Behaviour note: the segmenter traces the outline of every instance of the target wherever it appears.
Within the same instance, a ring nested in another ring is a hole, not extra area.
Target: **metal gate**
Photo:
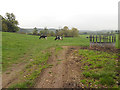
[[[106,47],[115,47],[116,37],[116,35],[114,34],[103,34],[99,35],[90,35],[89,39],[90,37],[90,47],[96,46],[97,44],[97,46]]]

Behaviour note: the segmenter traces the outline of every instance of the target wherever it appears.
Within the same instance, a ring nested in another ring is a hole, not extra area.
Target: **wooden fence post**
[[[96,36],[96,44],[97,42],[97,34]]]
[[[90,35],[90,42],[92,42],[92,35]]]
[[[101,44],[101,35],[99,35],[100,42]]]
[[[107,42],[109,42],[108,38],[110,37],[107,35]]]
[[[103,43],[105,41],[104,38],[104,34],[103,37]]]
[[[111,34],[109,37],[109,43],[111,43]]]
[[[116,35],[114,35],[114,42],[116,42]]]
[[[100,35],[90,35],[90,47],[92,47],[92,45],[96,44],[94,43],[99,43],[96,45],[101,45],[99,46],[103,45],[102,46],[106,45],[107,46],[111,46],[111,45],[115,47],[116,37],[116,35],[112,34],[102,34]]]
[[[113,42],[113,34],[112,36],[112,44]]]
[[[94,34],[93,36],[93,44],[94,42]]]

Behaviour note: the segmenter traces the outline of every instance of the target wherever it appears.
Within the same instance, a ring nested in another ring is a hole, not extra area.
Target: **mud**
[[[19,75],[20,77],[19,73],[23,68],[24,70],[24,66],[27,64],[23,62],[22,63],[16,64],[14,64],[11,68],[10,66],[9,70],[5,71],[2,75],[2,88],[8,88],[9,85],[13,82],[19,79]]]
[[[49,58],[47,62],[48,66],[49,65],[51,66],[47,68],[42,70],[42,71],[36,80],[34,86],[31,88],[79,88],[81,87],[79,83],[81,78],[81,68],[80,61],[81,57],[77,57],[74,52],[76,52],[80,49],[87,49],[87,47],[71,46],[62,46],[63,49],[56,53],[54,48],[51,48],[50,51],[52,54]],[[17,64],[13,64],[7,71],[3,72],[2,77],[2,88],[7,88],[12,85],[20,81],[21,83],[20,76],[20,71],[24,70],[25,67],[31,60],[30,61],[26,63],[26,62],[23,61],[23,62]]]
[[[36,83],[34,86],[34,88],[80,88],[81,86],[79,85],[81,72],[80,65],[80,60],[78,60],[76,56],[75,56],[73,52],[74,52],[81,48],[80,47],[68,46],[63,46],[63,50],[60,51],[59,54],[55,55],[53,52],[53,55],[49,58],[48,62],[53,66],[51,68],[47,68],[41,72],[40,76],[37,78]]]

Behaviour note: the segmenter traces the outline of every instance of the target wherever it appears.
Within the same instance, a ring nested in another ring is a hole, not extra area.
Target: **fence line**
[[[115,34],[111,34],[113,35],[90,35],[89,39],[90,37],[90,42],[95,43],[112,43],[116,42],[116,38]]]

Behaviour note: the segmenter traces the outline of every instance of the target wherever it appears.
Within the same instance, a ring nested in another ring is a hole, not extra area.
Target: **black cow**
[[[39,37],[39,39],[44,38],[47,40],[47,36],[43,35]]]
[[[63,36],[56,36],[55,40],[63,40]]]

